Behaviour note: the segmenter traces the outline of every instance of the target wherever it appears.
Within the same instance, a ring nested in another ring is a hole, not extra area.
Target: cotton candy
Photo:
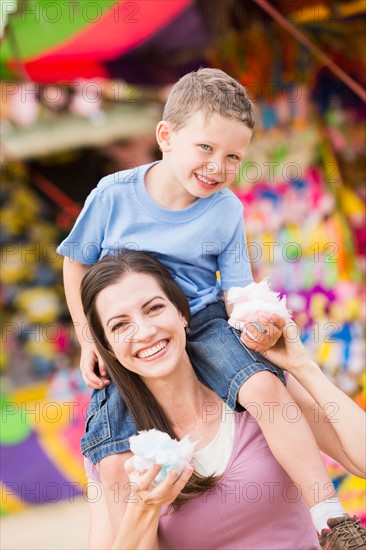
[[[149,469],[154,463],[163,466],[155,479],[156,484],[162,482],[170,470],[174,470],[180,473],[191,460],[196,442],[191,441],[188,435],[179,441],[171,438],[167,433],[159,431],[155,429],[145,431],[141,431],[136,435],[129,437],[130,449],[134,454],[134,466],[137,471],[143,471]]]
[[[227,298],[230,303],[234,305],[233,310],[228,322],[232,326],[242,331],[245,330],[245,326],[250,323],[254,323],[258,324],[258,316],[268,317],[272,314],[276,314],[284,318],[292,313],[286,308],[286,296],[280,298],[280,294],[271,290],[267,278],[258,283],[252,283],[244,287],[230,287]]]

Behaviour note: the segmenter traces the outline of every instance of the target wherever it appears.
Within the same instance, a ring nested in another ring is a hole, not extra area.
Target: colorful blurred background
[[[78,1],[20,0],[1,3],[1,161],[2,185],[0,194],[1,232],[1,303],[3,310],[1,326],[1,498],[2,548],[86,548],[86,482],[79,447],[90,393],[81,380],[78,367],[79,349],[65,302],[62,285],[61,262],[54,249],[71,228],[87,195],[103,175],[159,159],[153,131],[172,83],[189,71],[204,66],[222,68],[247,86],[257,112],[258,126],[234,191],[244,203],[250,253],[255,280],[270,277],[273,289],[286,293],[304,341],[329,378],[365,409],[365,370],[365,140],[366,96],[365,1],[209,0],[123,0]],[[365,482],[348,474],[340,465],[324,457],[347,511],[357,513],[366,524]],[[58,516],[55,535],[41,536],[37,521]],[[75,530],[68,527],[70,515],[75,523]]]

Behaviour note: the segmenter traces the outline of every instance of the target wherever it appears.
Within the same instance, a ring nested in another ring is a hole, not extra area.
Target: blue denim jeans
[[[284,373],[259,354],[248,349],[240,340],[240,332],[232,327],[227,322],[227,316],[224,304],[219,302],[208,306],[193,316],[190,325],[190,333],[187,343],[187,350],[198,378],[222,398],[232,410],[244,410],[237,402],[237,395],[240,387],[248,378],[257,372],[268,370],[277,376],[285,383]],[[86,419],[86,432],[81,441],[81,451],[91,462],[96,463],[106,456],[124,452],[129,450],[129,437],[137,432],[134,421],[115,385],[112,383],[104,389],[93,391]]]

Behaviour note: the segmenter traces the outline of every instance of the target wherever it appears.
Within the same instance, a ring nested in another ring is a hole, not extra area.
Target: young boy
[[[338,501],[334,499],[335,493],[311,430],[302,415],[297,422],[288,421],[283,411],[293,399],[285,387],[283,373],[254,350],[265,351],[279,339],[283,327],[279,319],[258,319],[267,330],[262,334],[260,342],[231,328],[227,322],[230,307],[226,300],[226,292],[232,286],[244,286],[253,281],[246,246],[242,207],[240,202],[228,188],[236,179],[250,141],[255,123],[253,107],[244,88],[236,81],[220,70],[202,69],[184,76],[172,89],[156,132],[157,140],[163,156],[162,161],[106,176],[91,193],[70,235],[57,249],[64,257],[64,276],[66,297],[81,346],[81,369],[88,385],[102,390],[93,392],[88,413],[86,433],[82,441],[82,452],[94,463],[100,462],[100,472],[104,486],[110,489],[118,482],[121,465],[118,454],[128,450],[128,437],[137,431],[114,385],[109,383],[107,374],[86,331],[87,324],[82,309],[79,290],[81,280],[88,267],[105,255],[124,247],[148,251],[168,267],[190,302],[192,316],[188,345],[189,353],[200,378],[234,409],[247,408],[256,418],[275,457],[301,490],[301,494],[312,511],[317,531],[327,527],[325,519],[345,515]],[[118,523],[118,500],[113,489],[109,493],[109,509],[117,527]],[[139,328],[131,327],[130,338],[134,337]],[[98,361],[100,378],[93,372]]]

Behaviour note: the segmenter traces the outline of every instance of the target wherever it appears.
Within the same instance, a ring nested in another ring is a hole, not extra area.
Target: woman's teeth
[[[164,340],[155,345],[150,348],[143,350],[142,351],[137,353],[137,357],[140,358],[145,358],[150,357],[157,353],[168,345],[168,340]]]

